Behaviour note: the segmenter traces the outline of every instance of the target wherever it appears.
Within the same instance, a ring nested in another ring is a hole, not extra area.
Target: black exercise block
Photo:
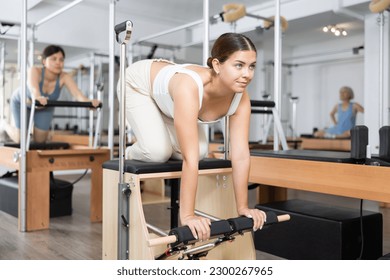
[[[55,179],[51,178],[50,183],[50,217],[54,217],[67,216],[72,214],[72,201],[73,183],[63,180]]]
[[[291,220],[255,232],[255,249],[265,252],[287,259],[296,260],[333,260],[358,259],[361,252],[362,239],[360,225],[360,210],[332,206],[327,204],[301,200],[290,200],[256,205],[256,208],[265,211],[274,211],[277,215],[288,214],[291,216]],[[363,220],[363,237],[364,243],[363,253],[361,259],[377,259],[382,256],[383,244],[383,227],[382,214],[369,211],[363,211],[362,222]]]
[[[72,200],[73,184],[69,182],[63,180],[55,179],[50,179],[50,217],[56,217],[70,215],[72,214]],[[0,178],[0,210],[9,214],[13,216],[18,217],[18,176],[10,176],[12,177]]]
[[[356,159],[365,159],[367,154],[368,136],[368,127],[364,126],[356,126],[351,129],[350,134],[351,132],[351,158]]]
[[[379,129],[380,142],[379,151],[379,157],[380,159],[390,161],[390,126],[384,126]]]
[[[12,177],[8,177],[0,179],[0,210],[9,214],[16,217],[18,216],[18,177],[16,176],[10,176]]]

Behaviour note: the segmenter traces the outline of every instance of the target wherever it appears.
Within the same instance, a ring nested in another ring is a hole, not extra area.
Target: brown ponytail
[[[212,59],[218,59],[219,63],[224,63],[234,52],[239,51],[252,50],[257,52],[256,47],[250,39],[244,35],[236,33],[224,33],[216,40],[211,51],[211,57],[208,58],[207,63],[207,67],[213,68],[212,63]]]

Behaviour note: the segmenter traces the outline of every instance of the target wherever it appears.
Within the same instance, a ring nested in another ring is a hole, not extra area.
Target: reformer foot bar
[[[218,246],[227,241],[233,241],[236,235],[241,235],[246,232],[249,232],[253,230],[253,219],[241,216],[242,217],[232,218],[226,220],[212,221],[210,228],[211,231],[210,236],[210,240],[215,240],[198,246],[189,246],[194,245],[200,240],[195,239],[188,226],[179,227],[171,229],[168,236],[153,239],[149,240],[148,245],[151,247],[163,244],[169,244],[169,246],[165,252],[156,257],[157,260],[165,259],[181,253],[179,259],[199,259],[207,256],[208,252]],[[287,221],[291,218],[288,214],[276,216],[275,212],[270,211],[266,213],[267,219],[264,225],[265,227],[280,222]]]

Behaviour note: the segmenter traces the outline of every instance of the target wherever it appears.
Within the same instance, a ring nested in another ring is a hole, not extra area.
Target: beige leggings
[[[126,158],[151,162],[164,162],[171,158],[176,159],[182,159],[180,148],[177,138],[173,120],[165,116],[159,109],[153,98],[153,93],[151,92],[150,75],[150,71],[151,65],[154,60],[143,60],[135,63],[128,67],[126,71],[126,119],[132,130],[137,141],[131,146],[126,149]],[[199,147],[200,160],[208,155],[208,147],[207,138],[204,127],[198,123]],[[118,89],[120,84],[119,80]]]

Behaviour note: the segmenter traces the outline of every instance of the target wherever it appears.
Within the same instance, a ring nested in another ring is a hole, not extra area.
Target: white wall
[[[289,94],[299,98],[297,105],[297,134],[305,134],[312,133],[313,127],[322,128],[332,125],[329,114],[334,105],[339,102],[339,89],[343,86],[349,86],[354,90],[355,96],[354,101],[364,105],[364,50],[357,55],[352,54],[352,48],[362,45],[364,40],[363,36],[344,38],[341,45],[339,38],[318,44],[300,46],[292,49],[285,47],[283,51],[283,63],[294,65],[289,68],[283,67],[282,76],[282,96],[281,119],[284,124],[285,133],[289,136],[291,132],[287,127],[292,122],[292,105],[289,101]],[[273,67],[271,67],[271,80],[265,71],[259,71],[250,88],[256,98],[261,99],[261,94],[265,89],[263,83],[270,85],[271,95],[273,90]],[[267,61],[273,61],[273,47],[271,42],[260,46],[264,57],[258,60],[258,70],[266,66]],[[257,116],[251,117],[254,124],[251,130],[252,140],[259,138],[259,131],[255,130],[261,125]],[[364,115],[359,114],[357,118],[357,124],[364,124]]]
[[[336,62],[325,62],[314,64],[298,66],[293,72],[293,91],[299,98],[297,118],[298,120],[298,131],[301,133],[311,133],[314,127],[320,128],[328,127],[332,125],[329,113],[339,101],[339,89],[343,86],[349,86],[354,90],[355,96],[354,101],[364,105],[364,67],[362,58],[354,60],[343,60]],[[358,115],[357,124],[363,124],[363,115]]]

